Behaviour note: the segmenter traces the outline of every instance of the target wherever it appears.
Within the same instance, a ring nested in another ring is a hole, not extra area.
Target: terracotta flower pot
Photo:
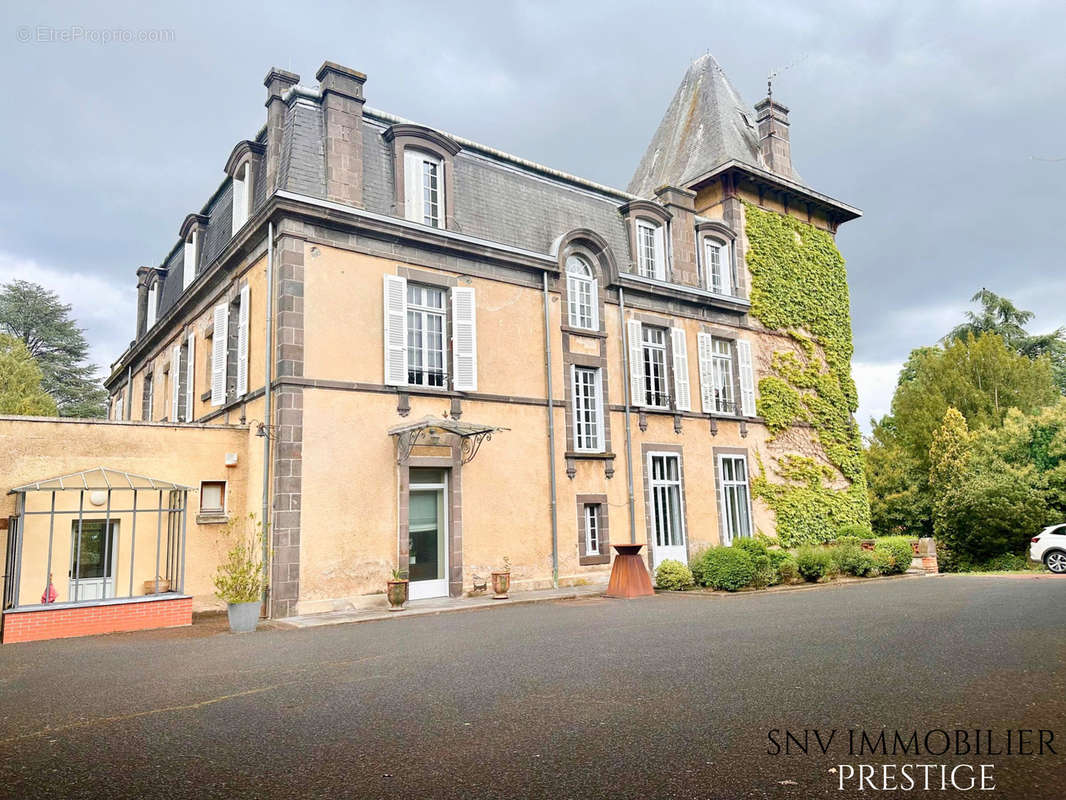
[[[494,594],[492,599],[508,599],[508,594],[510,582],[510,572],[492,572],[492,581]]]
[[[399,611],[404,610],[404,606],[408,598],[408,594],[409,580],[391,580],[387,582],[387,596],[390,611]]]

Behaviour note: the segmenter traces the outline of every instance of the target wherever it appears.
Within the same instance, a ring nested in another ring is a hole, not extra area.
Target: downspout
[[[273,350],[272,331],[272,310],[274,290],[273,272],[274,228],[272,220],[268,225],[267,258],[267,289],[265,323],[265,339],[266,345],[264,403],[264,416],[265,434],[263,440],[263,471],[261,520],[263,535],[263,604],[266,617],[271,617],[269,582],[270,572],[270,551],[269,547],[270,535],[269,498],[270,466],[270,432],[272,389],[272,354]]]
[[[626,448],[626,460],[630,543],[636,543],[634,487],[632,455],[632,441],[630,408],[631,404],[630,387],[630,369],[628,361],[629,345],[627,338],[627,329],[625,312],[624,289],[618,286],[623,367],[624,409]]]
[[[545,359],[547,379],[547,409],[550,477],[550,502],[552,537],[552,588],[558,588],[558,532],[557,509],[557,486],[555,456],[554,415],[554,404],[551,347],[550,301],[548,286],[548,276],[545,270],[543,277],[544,316],[545,326]]]

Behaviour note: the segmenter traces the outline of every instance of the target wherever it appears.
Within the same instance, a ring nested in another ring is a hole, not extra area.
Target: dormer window
[[[708,237],[704,243],[704,252],[705,258],[702,267],[704,284],[708,290],[718,294],[729,295],[735,295],[735,283],[732,273],[732,261],[729,243],[714,238]]]
[[[155,323],[157,319],[158,307],[159,281],[155,280],[148,289],[147,298],[146,323],[146,329],[150,329]]]
[[[442,133],[417,125],[405,123],[393,125],[383,132],[384,139],[392,145],[396,212],[412,222],[440,229],[451,229],[455,227],[454,216],[453,169],[454,157],[460,150],[459,145]]]
[[[405,188],[405,217],[412,221],[436,228],[443,227],[444,210],[443,175],[443,162],[437,157],[418,150],[406,149],[404,156]]]
[[[571,327],[598,331],[598,285],[591,267],[583,257],[571,254],[566,260],[567,286],[568,322]]]
[[[198,231],[194,229],[187,234],[184,245],[183,282],[183,290],[189,286],[195,278],[198,260]]]
[[[666,265],[663,226],[646,220],[638,220],[636,224],[638,265],[639,274],[644,277],[659,280],[666,280]]]
[[[232,179],[232,233],[236,234],[247,221],[251,214],[252,189],[251,184],[252,180],[251,176],[250,161],[245,160],[236,170]]]

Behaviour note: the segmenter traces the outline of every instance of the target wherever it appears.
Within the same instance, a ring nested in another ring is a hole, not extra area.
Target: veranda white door
[[[410,472],[409,491],[409,555],[408,559],[409,599],[413,600],[448,596],[448,573],[447,474],[445,470],[412,468]]]
[[[649,478],[649,493],[652,535],[651,548],[653,570],[665,560],[672,559],[688,564],[680,475],[680,456],[672,453],[648,453],[647,473]]]
[[[71,567],[69,575],[68,600],[73,601],[98,600],[115,597],[115,576],[114,572],[118,546],[118,523],[115,519],[110,522],[110,531],[105,525],[105,520],[84,520],[80,523],[75,519],[72,523],[71,548]]]

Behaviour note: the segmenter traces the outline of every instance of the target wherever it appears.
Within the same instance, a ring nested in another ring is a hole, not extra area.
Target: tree
[[[95,373],[97,368],[87,362],[88,348],[83,332],[70,316],[71,306],[62,303],[55,293],[31,282],[16,280],[3,286],[0,292],[0,330],[20,339],[43,373],[41,386],[54,400],[60,415],[71,417],[103,417],[106,412],[106,393]]]
[[[1012,409],[1010,425],[970,432],[963,416],[954,408],[949,408],[930,448],[930,484],[933,496],[933,533],[957,564],[976,563],[1007,553],[1020,553],[1028,540],[1049,518],[1047,482],[1043,474],[1024,456],[1013,462],[1004,456],[1014,452],[1015,458],[1025,452],[1026,415]]]
[[[877,531],[922,536],[933,535],[933,493],[930,485],[931,449],[935,433],[942,427],[948,408],[954,408],[970,429],[1001,427],[1012,407],[1028,414],[1055,402],[1060,396],[1051,376],[1051,366],[1047,355],[1031,359],[1010,350],[998,334],[988,333],[976,338],[971,332],[966,338],[953,341],[945,347],[926,347],[913,351],[904,368],[892,402],[892,413],[875,424],[865,452],[865,470],[870,493],[871,521]]]
[[[977,338],[990,332],[1001,337],[1010,349],[1019,354],[1032,359],[1046,356],[1050,359],[1056,384],[1062,394],[1066,394],[1066,329],[1060,328],[1045,334],[1031,334],[1025,329],[1035,316],[1033,312],[1017,308],[1010,300],[982,287],[970,300],[981,304],[980,312],[966,311],[966,321],[952,329],[941,341],[946,344],[966,339],[971,336]]]
[[[51,416],[56,415],[56,405],[53,399],[41,389],[42,372],[23,343],[15,337],[0,333],[0,413],[16,415]]]

